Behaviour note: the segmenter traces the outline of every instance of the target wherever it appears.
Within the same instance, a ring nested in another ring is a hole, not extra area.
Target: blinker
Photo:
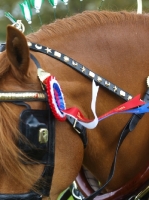
[[[30,158],[34,160],[43,164],[45,164],[47,160],[48,154],[48,141],[50,132],[49,131],[49,111],[47,110],[39,110],[27,109],[23,111],[20,116],[20,122],[19,124],[20,132],[27,138],[28,142],[20,141],[19,142],[19,146],[22,151]]]

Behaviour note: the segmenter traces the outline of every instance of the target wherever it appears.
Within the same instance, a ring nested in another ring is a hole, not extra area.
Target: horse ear
[[[9,26],[7,28],[7,39],[6,50],[8,58],[12,65],[17,68],[17,69],[22,71],[23,73],[27,74],[27,69],[28,71],[30,57],[29,56],[29,50],[25,36],[17,29],[15,27]]]

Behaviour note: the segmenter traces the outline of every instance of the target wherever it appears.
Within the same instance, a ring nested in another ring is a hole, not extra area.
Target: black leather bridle
[[[42,91],[24,92],[4,92],[0,91],[0,102],[9,102],[13,103],[17,105],[27,107],[20,115],[20,119],[19,126],[20,132],[27,138],[31,145],[23,143],[21,139],[18,143],[19,148],[29,157],[29,160],[26,160],[24,164],[45,164],[44,170],[41,177],[44,182],[42,182],[42,186],[38,188],[39,194],[31,190],[27,193],[19,194],[0,194],[0,199],[5,200],[41,200],[45,196],[50,196],[50,191],[52,180],[54,168],[55,148],[55,119],[47,102],[47,97],[45,91],[41,92]],[[34,110],[25,102],[30,101],[42,101],[46,102],[47,106],[47,110]],[[35,63],[37,67],[41,67],[36,63],[38,62],[35,57],[31,54],[31,58]],[[47,135],[46,136],[46,141],[42,132],[42,131],[46,131]],[[41,142],[39,139],[39,134],[41,131]],[[35,185],[41,185],[40,182],[42,180],[38,180],[39,183]]]
[[[56,59],[64,63],[73,69],[77,71],[89,79],[95,81],[97,85],[100,85],[122,98],[126,101],[132,98],[131,95],[107,80],[93,72],[84,66],[77,62],[71,58],[59,52],[44,46],[34,43],[28,42],[28,47],[29,45],[30,50],[38,52],[43,53]],[[41,117],[43,116],[43,112],[47,113],[48,117],[48,124],[51,134],[49,136],[48,144],[43,147],[44,154],[44,158],[34,159],[40,161],[40,163],[44,163],[46,166],[42,175],[45,179],[48,184],[51,185],[54,167],[54,145],[55,143],[54,118],[51,112],[50,107],[45,111],[37,111]],[[91,200],[97,196],[110,181],[114,175],[115,167],[118,151],[121,145],[128,133],[132,131],[136,126],[139,121],[143,116],[145,114],[138,114],[140,115],[133,114],[133,115],[124,128],[120,135],[119,141],[116,150],[115,154],[108,179],[106,183],[99,190],[95,192],[90,196],[85,199],[87,200]],[[45,187],[43,188],[39,188],[39,190],[42,195],[40,195],[32,191],[26,194],[20,194],[14,195],[8,194],[4,195],[0,194],[0,199],[5,199],[10,200],[14,199],[19,200],[26,199],[30,200],[33,199],[35,200],[42,199],[42,196],[49,196],[50,187]],[[87,144],[86,130],[79,122],[70,117],[66,117],[68,121],[79,134],[82,140],[85,148]],[[32,150],[30,155],[30,147],[20,143],[20,148],[26,152],[29,147],[29,157],[34,158],[34,152],[36,148]],[[33,114],[38,120],[38,118],[32,109],[28,109],[21,116],[22,121],[26,121],[24,119],[28,112],[30,117]],[[38,68],[40,68],[39,62],[37,60],[32,54],[31,56],[32,60],[33,60]],[[144,97],[144,101],[149,102],[149,88]],[[15,101],[29,101],[34,100],[29,98],[25,100],[21,99]],[[1,51],[5,49],[5,45],[1,46]],[[0,94],[0,101],[4,101],[4,99],[1,100],[1,92]],[[29,139],[32,144],[32,139],[29,138]],[[35,146],[38,147],[37,143]],[[12,100],[8,100],[12,102]],[[32,118],[31,121],[32,123]],[[45,95],[46,98],[46,94]]]

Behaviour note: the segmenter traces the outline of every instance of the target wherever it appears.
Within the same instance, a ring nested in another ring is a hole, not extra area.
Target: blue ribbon
[[[140,114],[149,112],[149,103],[147,103],[137,108],[129,110],[122,112],[123,113],[131,113]]]

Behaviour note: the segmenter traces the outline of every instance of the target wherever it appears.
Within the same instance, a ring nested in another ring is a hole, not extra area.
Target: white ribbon
[[[42,0],[35,0],[34,5],[36,12],[37,13],[41,12],[40,11],[40,9],[42,4]]]
[[[98,118],[96,114],[96,101],[99,88],[99,86],[95,86],[97,85],[95,83],[93,79],[92,86],[92,98],[91,105],[91,109],[94,115],[94,119],[92,121],[84,119],[88,122],[85,122],[81,121],[75,116],[77,115],[72,113],[72,111],[71,113],[69,109],[63,110],[62,112],[69,116],[70,116],[76,120],[85,127],[89,129],[93,129],[97,126],[98,122]],[[78,110],[77,111],[78,113]]]
[[[31,18],[31,16],[29,8],[28,9],[27,5],[24,5],[24,12],[26,20],[27,20],[28,24],[31,24],[32,23]]]
[[[89,129],[93,129],[97,126],[98,122],[98,118],[96,114],[96,101],[99,88],[99,86],[95,86],[97,85],[95,83],[93,79],[92,86],[92,96],[91,109],[94,115],[94,120],[88,123],[86,123],[79,121],[79,123],[83,125],[85,127]]]
[[[137,0],[138,7],[137,10],[137,14],[142,14],[142,0]]]

